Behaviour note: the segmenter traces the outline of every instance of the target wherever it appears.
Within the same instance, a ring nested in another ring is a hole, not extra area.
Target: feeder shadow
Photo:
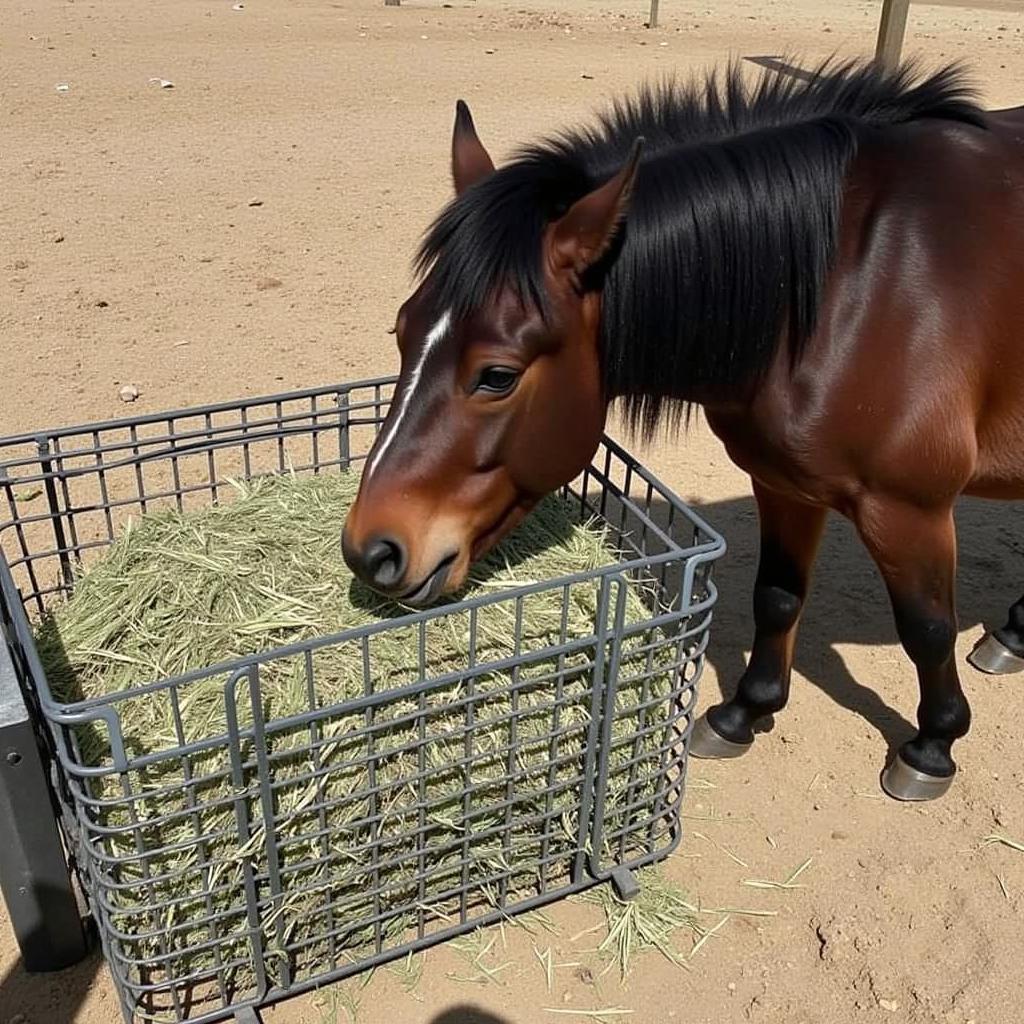
[[[489,1012],[470,1005],[461,1005],[450,1008],[432,1019],[428,1024],[512,1024],[505,1018],[499,1017]]]
[[[103,963],[101,955],[94,943],[91,950],[80,963],[62,970],[43,973],[29,973],[20,958],[0,978],[0,1020],[45,1021],[49,1024],[74,1024]],[[30,935],[27,942],[34,941]]]
[[[867,721],[893,750],[916,733],[916,727],[875,693],[870,676],[854,677],[837,648],[840,644],[873,647],[898,643],[888,595],[874,565],[848,520],[830,515],[800,629],[794,667],[840,706]],[[958,611],[960,631],[1002,624],[1008,607],[1022,591],[1024,508],[1003,503],[963,499],[956,510],[959,542]],[[752,595],[759,548],[758,514],[752,495],[718,502],[692,502],[693,508],[727,539],[729,551],[715,566],[714,579],[719,591],[707,660],[714,666],[722,699],[733,697],[753,638]],[[666,524],[669,507],[662,501],[652,509],[653,520]],[[978,675],[964,663],[958,667],[968,690]],[[897,647],[894,657],[906,660],[906,655]],[[761,731],[771,730],[773,724],[769,719]]]

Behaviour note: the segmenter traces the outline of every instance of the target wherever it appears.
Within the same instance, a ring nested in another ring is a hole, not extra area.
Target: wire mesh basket
[[[70,593],[77,573],[117,538],[129,517],[170,505],[185,510],[231,499],[230,481],[272,473],[324,474],[358,469],[383,421],[395,381],[378,379],[0,440],[0,618],[12,661],[50,753],[66,843],[90,906],[126,1019],[208,1022],[340,979],[468,930],[555,900],[667,856],[677,844],[690,722],[716,595],[710,569],[725,548],[722,538],[617,444],[605,438],[592,466],[561,495],[579,518],[604,523],[619,555],[592,572],[533,583],[153,682],[107,696],[60,703],[40,663],[34,635],[49,607]],[[540,650],[522,640],[532,601],[589,608],[586,636],[569,632],[565,612]],[[339,703],[323,699],[320,682],[341,653],[362,665],[358,695]],[[122,727],[125,709],[140,701],[174,729],[141,747]],[[441,630],[464,638],[465,663],[439,671],[431,662],[432,637]],[[293,678],[302,703],[279,715],[268,697],[268,678]],[[410,651],[405,678],[380,669],[382,639]],[[640,622],[625,609],[638,592],[645,603]],[[499,651],[484,640],[497,629],[509,640]]]

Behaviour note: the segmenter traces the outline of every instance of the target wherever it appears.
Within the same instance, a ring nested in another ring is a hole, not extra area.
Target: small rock
[[[894,1013],[899,1010],[899,1003],[894,1000],[879,998],[878,1003],[879,1007],[887,1012]]]
[[[282,286],[283,282],[279,279],[272,277],[262,277],[256,280],[256,289],[259,291],[263,291],[278,288]]]
[[[118,394],[121,401],[125,403],[131,403],[137,400],[140,394],[139,390],[135,385],[127,384],[121,387]]]
[[[15,270],[23,270],[28,268],[28,261],[23,259],[16,259],[13,265]]]
[[[67,83],[61,82],[63,83],[57,83],[55,87],[56,91],[60,93],[65,93],[69,91],[70,85]]]
[[[55,244],[64,242],[65,238],[64,234],[59,234],[53,237],[53,241]]]
[[[244,3],[237,3],[233,5],[232,10],[237,11],[242,11],[245,7]]]
[[[263,200],[259,198],[251,198],[248,202],[248,207],[261,207],[263,204]]]
[[[588,80],[593,80],[594,76],[590,74],[585,73],[581,73],[581,79]]]
[[[486,48],[484,52],[488,55],[493,55],[497,51],[493,48]]]
[[[109,301],[101,299],[95,302],[95,306],[98,308],[107,308],[109,305]]]
[[[848,835],[845,831],[839,830],[833,830],[830,837],[834,840],[844,840],[850,837]]]
[[[737,988],[736,982],[729,982],[727,986],[727,990],[731,993],[735,992]]]
[[[157,84],[162,89],[167,89],[174,88],[174,83],[170,80],[158,77],[153,77],[149,79],[149,84]]]

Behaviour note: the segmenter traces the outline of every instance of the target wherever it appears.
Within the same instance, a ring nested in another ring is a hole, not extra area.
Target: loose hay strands
[[[786,890],[802,888],[802,884],[797,883],[797,879],[811,866],[814,858],[809,858],[794,870],[788,878],[781,882],[772,880],[756,879],[744,879],[742,884],[749,887],[763,889]]]
[[[599,583],[594,579],[480,607],[474,618],[475,648],[471,659],[469,614],[456,610],[419,628],[399,624],[364,641],[323,645],[305,655],[264,657],[262,651],[338,634],[409,612],[355,583],[340,554],[340,530],[359,483],[356,475],[278,476],[237,485],[233,500],[192,513],[166,508],[141,517],[78,579],[73,596],[40,624],[37,640],[49,682],[62,702],[94,699],[225,662],[260,655],[258,692],[271,778],[258,773],[249,686],[234,687],[244,783],[232,782],[224,672],[203,673],[186,684],[123,697],[115,706],[128,755],[149,757],[147,768],[116,774],[106,733],[87,727],[74,732],[80,761],[108,771],[90,783],[92,825],[102,830],[110,924],[126,934],[124,953],[136,963],[158,958],[161,970],[137,979],[154,987],[205,973],[241,996],[252,992],[243,869],[267,878],[269,846],[276,849],[283,877],[280,895],[260,897],[260,930],[268,958],[290,963],[293,978],[312,977],[334,956],[350,963],[430,930],[567,883],[579,836],[579,779],[590,731],[590,659],[587,647],[548,655],[553,645],[595,635]],[[679,655],[677,636],[645,628],[621,643],[622,678],[617,694],[605,814],[647,816],[657,797]],[[547,499],[476,571],[465,596],[593,572],[619,559],[603,529],[579,521],[561,498]],[[671,903],[631,923],[629,945],[660,942],[658,928],[688,922],[682,906]],[[345,711],[346,701],[450,675],[452,682],[366,710]],[[652,583],[633,579],[625,592],[626,626],[648,620],[658,603]],[[647,834],[626,835],[624,854],[648,853]],[[485,668],[532,651],[535,659],[514,671]],[[265,819],[260,787],[272,785],[273,817]],[[274,724],[313,712],[318,721],[292,728]],[[245,802],[248,837],[239,841],[239,800]],[[324,938],[341,920],[347,925],[340,941]],[[189,742],[203,745],[185,759],[176,751]],[[514,778],[515,811],[503,804]],[[543,850],[550,858],[542,878],[537,861]],[[449,894],[463,887],[467,904]]]
[[[630,901],[621,901],[610,886],[602,885],[589,890],[578,897],[580,901],[598,904],[606,915],[607,935],[598,947],[599,951],[612,953],[619,968],[620,978],[625,979],[635,954],[650,948],[656,949],[677,967],[686,965],[671,943],[672,935],[679,929],[686,929],[696,936],[702,936],[704,932],[697,920],[698,911],[685,894],[666,880],[658,871],[648,871],[643,874],[639,895]]]
[[[1024,853],[1024,844],[1001,834],[993,833],[984,837],[982,841],[984,845],[1000,845],[1005,846],[1018,852]]]

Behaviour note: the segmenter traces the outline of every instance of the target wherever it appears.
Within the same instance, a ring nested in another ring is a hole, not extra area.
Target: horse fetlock
[[[750,716],[751,721],[770,715],[782,710],[788,702],[788,686],[785,679],[777,675],[763,675],[751,673],[749,669],[740,682],[735,702],[743,706]]]

